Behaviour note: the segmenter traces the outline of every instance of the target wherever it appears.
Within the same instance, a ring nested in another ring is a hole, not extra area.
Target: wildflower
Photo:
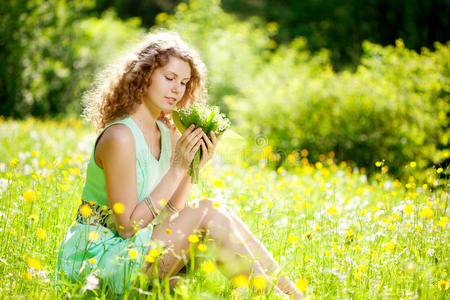
[[[149,254],[150,256],[155,257],[159,256],[160,252],[159,253],[158,249],[152,248],[151,250],[150,248]]]
[[[450,282],[445,280],[439,280],[437,283],[438,288],[441,290],[448,290],[450,287]]]
[[[299,238],[297,236],[293,235],[289,235],[288,237],[288,241],[291,243],[295,243],[298,242]]]
[[[124,212],[125,208],[123,204],[119,202],[113,205],[113,211],[117,214],[122,214]]]
[[[153,263],[155,261],[155,257],[152,256],[148,254],[148,256],[147,254],[144,258],[146,262]]]
[[[82,204],[80,211],[83,216],[91,216],[92,214],[92,210],[90,206],[86,204],[84,204],[83,206]]]
[[[429,218],[433,217],[433,212],[431,208],[429,207],[423,207],[420,213],[420,216],[427,217],[425,218]]]
[[[417,162],[414,161],[410,162],[410,166],[411,168],[415,168],[417,164],[415,163]]]
[[[131,259],[136,259],[139,255],[138,251],[135,249],[133,248],[128,250],[128,254]]]
[[[367,210],[366,209],[362,209],[360,213],[360,216],[364,216],[367,212]]]
[[[325,253],[325,256],[328,257],[331,255],[331,251],[327,250]]]
[[[384,246],[384,247],[386,251],[392,251],[394,250],[396,246],[394,242],[393,241],[386,243]]]
[[[438,221],[438,226],[443,227],[445,227],[447,222],[448,222],[448,217],[444,216],[444,218],[443,216],[439,222]]]
[[[210,261],[207,261],[203,263],[201,267],[201,270],[206,274],[212,273],[216,268],[216,267],[214,263]]]
[[[98,261],[94,258],[91,258],[87,261],[92,264],[93,264],[97,262]]]
[[[203,244],[199,244],[198,246],[198,250],[202,252],[208,251],[207,250],[207,245]]]
[[[83,289],[86,290],[96,290],[98,288],[99,280],[94,274],[90,274],[86,279],[86,284]]]
[[[26,271],[25,276],[27,280],[32,280],[32,274],[28,271]]]
[[[388,230],[395,230],[396,228],[396,226],[392,224],[388,227]]]
[[[165,230],[167,234],[172,234],[172,230],[168,228],[165,229]]]
[[[269,221],[268,220],[264,218],[262,221],[263,225],[265,225],[265,226],[269,224]]]
[[[188,241],[191,243],[198,243],[199,241],[199,237],[197,235],[193,234],[188,237]]]
[[[34,214],[31,214],[28,218],[28,220],[34,221],[38,220],[38,216]]]
[[[10,167],[15,167],[19,162],[18,158],[14,158],[12,159],[11,159],[10,163]]]
[[[259,290],[263,290],[267,286],[267,282],[266,278],[262,275],[256,275],[252,280],[252,284],[255,288],[255,289]]]
[[[28,257],[27,260],[27,264],[31,267],[38,270],[41,270],[43,266],[41,261],[40,261],[37,259],[30,257]]]
[[[347,237],[351,238],[354,237],[355,234],[353,230],[347,230],[349,231],[345,231],[347,232],[345,233]]]
[[[243,274],[239,274],[234,277],[232,281],[233,281],[233,286],[237,288],[245,286],[249,285],[248,284],[248,276]]]
[[[303,239],[310,239],[311,237],[312,231],[308,231],[303,235]]]
[[[414,212],[414,208],[415,208],[413,204],[409,204],[405,205],[405,206],[403,210],[405,214],[410,214]]]
[[[98,232],[96,231],[91,231],[88,236],[88,238],[90,242],[94,242],[94,241],[98,240],[99,236]]]
[[[44,229],[40,228],[38,228],[36,232],[36,234],[38,238],[43,240],[44,239],[46,238],[46,233]]]
[[[361,247],[359,245],[355,245],[354,248],[354,250],[358,252],[361,251]]]
[[[329,214],[335,215],[339,215],[339,212],[335,206],[332,206],[325,211]]]
[[[382,162],[378,161],[375,163],[376,167],[381,167],[382,166]]]
[[[305,292],[307,288],[308,284],[308,282],[306,278],[301,278],[295,283],[297,287],[297,288],[303,292]]]
[[[310,259],[310,255],[306,255],[304,258],[304,262],[308,262]]]
[[[439,174],[443,172],[443,167],[442,169],[441,167],[437,169],[436,172]]]
[[[382,286],[380,283],[377,283],[375,286],[376,289],[379,290],[383,287]]]
[[[32,191],[34,190],[29,189],[25,191],[24,190],[23,197],[25,200],[25,201],[29,202],[33,202],[36,198],[36,192]]]

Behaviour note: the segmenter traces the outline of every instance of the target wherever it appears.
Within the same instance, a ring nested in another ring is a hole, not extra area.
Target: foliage
[[[0,113],[7,116],[22,117],[32,114],[37,116],[54,115],[61,113],[79,113],[80,109],[79,101],[82,93],[91,83],[96,70],[120,51],[129,40],[136,40],[142,32],[138,18],[125,21],[119,21],[113,12],[108,11],[99,19],[86,17],[86,11],[93,6],[93,1],[72,1],[54,0],[48,1],[24,0],[22,1],[8,1],[7,5],[2,7],[3,23],[0,38],[5,50],[1,52],[2,60],[0,71],[0,83],[2,87]]]
[[[215,207],[227,206],[244,221],[259,240],[264,244],[291,279],[313,299],[398,299],[402,298],[447,299],[450,291],[449,262],[450,227],[448,208],[449,195],[448,178],[439,178],[446,170],[439,170],[428,177],[426,186],[413,177],[405,185],[380,172],[377,180],[368,181],[366,175],[342,162],[338,164],[329,156],[325,156],[320,164],[313,165],[304,161],[295,161],[292,170],[279,169],[275,172],[265,166],[251,166],[244,160],[237,158],[234,163],[224,162],[231,146],[218,144],[215,158],[202,169],[202,181],[192,191],[189,201],[191,206],[199,199],[211,197],[215,199]],[[86,166],[94,144],[95,132],[79,120],[67,119],[60,122],[31,119],[21,122],[0,119],[0,241],[0,274],[0,294],[7,298],[57,299],[69,297],[85,299],[113,299],[107,288],[93,278],[73,283],[64,281],[59,292],[53,281],[56,259],[60,244],[69,225],[74,221],[85,177]],[[233,288],[233,281],[225,277],[216,263],[212,244],[197,238],[191,247],[196,268],[191,263],[176,289],[171,289],[168,283],[154,279],[152,292],[139,282],[120,299],[277,299],[272,295],[257,295],[251,290]]]

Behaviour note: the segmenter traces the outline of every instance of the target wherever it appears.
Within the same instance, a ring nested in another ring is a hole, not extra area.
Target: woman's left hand
[[[212,157],[217,144],[221,137],[217,138],[215,134],[212,130],[210,134],[211,135],[211,139],[210,140],[206,134],[207,133],[203,133],[203,139],[201,147],[202,151],[202,154],[201,159],[199,163],[199,169],[201,169]]]

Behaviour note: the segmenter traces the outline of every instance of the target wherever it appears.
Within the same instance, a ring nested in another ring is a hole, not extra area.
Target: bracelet
[[[174,213],[178,213],[180,211],[172,205],[170,201],[166,204],[168,210]]]
[[[152,214],[154,219],[156,218],[159,213],[157,211],[154,206],[152,202],[151,197],[149,194],[144,200],[149,209]]]

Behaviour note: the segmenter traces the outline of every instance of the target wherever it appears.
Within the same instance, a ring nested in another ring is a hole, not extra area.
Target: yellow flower
[[[98,232],[96,231],[92,231],[90,232],[88,237],[89,241],[93,242],[97,240],[98,240],[99,236]]]
[[[36,192],[32,191],[34,190],[29,189],[25,191],[24,190],[23,197],[25,200],[25,201],[29,202],[33,202],[36,198]]]
[[[338,245],[337,244],[333,242],[332,244],[332,248],[335,249],[339,248],[338,247]]]
[[[349,230],[345,232],[346,236],[350,238],[354,236],[355,234],[353,230]]]
[[[436,172],[439,174],[443,172],[443,167],[442,169],[441,167],[437,169]]]
[[[431,208],[429,207],[423,207],[420,213],[420,216],[427,217],[425,218],[429,218],[433,217],[433,212]]]
[[[86,204],[84,204],[83,206],[82,204],[80,211],[83,216],[91,216],[92,214],[92,210],[90,206]]]
[[[405,205],[405,206],[403,210],[405,214],[410,214],[414,212],[414,208],[415,208],[413,204],[409,204]]]
[[[28,220],[34,221],[38,220],[38,216],[34,214],[31,214],[28,218]]]
[[[138,251],[135,249],[133,248],[128,250],[128,254],[131,259],[136,259],[139,255]]]
[[[409,263],[406,268],[406,271],[409,273],[413,273],[415,270],[415,264],[413,263]]]
[[[253,278],[252,279],[252,284],[255,288],[255,289],[259,290],[263,290],[267,286],[267,282],[266,278],[262,275],[258,275]]]
[[[396,228],[396,226],[392,224],[388,227],[388,230],[395,230]]]
[[[94,258],[91,258],[87,261],[92,264],[93,264],[97,262],[98,261]]]
[[[375,286],[376,289],[379,290],[383,287],[382,286],[380,283],[377,283]]]
[[[438,288],[441,290],[448,290],[450,287],[450,282],[445,280],[439,280],[437,283]]]
[[[122,214],[124,212],[125,208],[123,204],[119,202],[113,205],[113,211],[117,214]]]
[[[290,235],[288,236],[288,240],[290,243],[294,243],[298,242],[299,239],[300,238],[294,235]]]
[[[31,267],[38,270],[41,270],[43,266],[41,262],[37,259],[31,258],[33,257],[28,257],[27,260],[27,264]]]
[[[172,234],[172,230],[168,228],[165,229],[165,230],[167,234]]]
[[[303,292],[303,294],[306,290],[308,285],[308,282],[306,278],[300,278],[296,283],[297,288]]]
[[[339,212],[335,206],[332,206],[325,211],[329,214],[335,215],[339,215]]]
[[[381,167],[382,165],[383,164],[379,161],[378,161],[375,163],[376,167]]]
[[[156,259],[152,256],[148,254],[148,256],[147,254],[144,258],[146,259],[144,260],[150,263],[153,263],[155,260]]]
[[[43,240],[44,239],[46,238],[46,233],[44,229],[40,228],[38,228],[36,232],[36,234],[38,238]]]
[[[157,257],[160,253],[157,249],[153,248],[151,250],[150,248],[149,255],[153,257]]]
[[[188,237],[188,241],[191,243],[198,243],[199,241],[199,237],[197,235],[193,234]]]
[[[306,255],[304,258],[304,262],[308,262],[310,259],[310,255]]]
[[[393,241],[386,243],[384,246],[384,247],[386,251],[392,251],[394,250],[396,246],[394,242]]]
[[[32,280],[32,275],[28,270],[25,274],[26,279],[28,280]]]
[[[210,261],[207,261],[202,264],[201,269],[204,273],[208,274],[213,272],[216,268],[216,267],[214,263]]]
[[[308,231],[303,235],[303,239],[306,239],[309,238],[307,239],[311,238],[312,231]]]
[[[263,225],[268,225],[269,223],[269,221],[268,220],[264,218],[262,221]]]
[[[233,279],[233,285],[236,289],[237,288],[249,285],[248,284],[248,276],[243,274],[239,274],[241,275],[236,275]]]
[[[198,246],[198,250],[202,252],[208,251],[207,250],[207,245],[203,244],[199,244]]]
[[[364,216],[367,212],[367,210],[366,209],[362,209],[360,213],[360,216]]]
[[[410,166],[411,168],[415,168],[417,164],[415,163],[417,162],[414,161],[410,162]]]
[[[365,272],[366,268],[364,265],[362,265],[358,267],[358,272],[361,273]]]
[[[354,248],[354,250],[358,252],[361,251],[361,247],[359,245],[355,245]]]
[[[10,163],[10,167],[15,167],[19,162],[18,158],[14,158],[12,159],[11,159]]]

